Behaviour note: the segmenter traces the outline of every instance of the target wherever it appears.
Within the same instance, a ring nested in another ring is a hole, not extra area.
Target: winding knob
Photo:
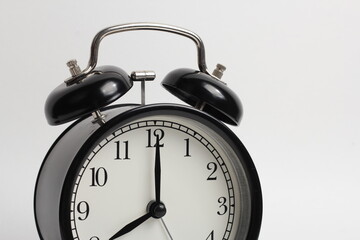
[[[217,68],[213,71],[212,75],[219,79],[220,80],[222,78],[223,74],[226,69],[226,67],[225,66],[221,64],[217,64],[216,67]]]
[[[71,59],[73,60],[69,60],[67,63],[68,68],[69,66],[69,70],[71,74],[73,77],[81,73],[81,70],[77,63],[77,60],[75,59]]]

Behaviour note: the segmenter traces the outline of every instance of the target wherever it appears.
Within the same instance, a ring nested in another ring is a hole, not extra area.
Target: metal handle
[[[100,43],[103,38],[109,35],[128,31],[147,30],[151,30],[162,31],[177,34],[189,38],[194,41],[197,47],[198,59],[198,66],[200,71],[209,74],[207,68],[205,60],[205,50],[204,45],[202,41],[198,35],[188,30],[174,26],[154,23],[131,23],[127,24],[117,25],[110,27],[106,28],[100,31],[94,38],[91,47],[91,52],[89,61],[88,65],[82,72],[75,76],[65,81],[66,83],[71,84],[80,80],[93,70],[97,64],[98,58],[98,52]]]

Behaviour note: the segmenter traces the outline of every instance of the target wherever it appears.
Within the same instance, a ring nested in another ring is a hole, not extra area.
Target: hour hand
[[[140,225],[151,217],[151,213],[149,211],[148,213],[133,221],[125,226],[110,238],[109,240],[113,240],[127,233],[128,233]]]

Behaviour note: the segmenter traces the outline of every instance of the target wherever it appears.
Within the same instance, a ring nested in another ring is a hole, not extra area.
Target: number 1
[[[190,148],[189,141],[190,143],[189,138],[186,139],[184,139],[185,141],[185,145],[186,143],[185,148],[185,153],[184,157],[191,157],[190,153],[189,152],[189,146]]]

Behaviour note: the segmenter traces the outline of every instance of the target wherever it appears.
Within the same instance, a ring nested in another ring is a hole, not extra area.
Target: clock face
[[[150,114],[152,116],[138,117],[130,122],[118,126],[104,135],[96,145],[91,148],[87,156],[81,163],[76,176],[71,195],[70,214],[70,221],[73,239],[90,240],[127,239],[152,239],[156,240],[183,239],[201,239],[205,240],[230,239],[245,239],[249,227],[250,207],[249,192],[245,175],[241,165],[241,158],[231,147],[230,140],[203,121],[177,115]],[[142,224],[136,224],[136,220],[142,220]]]

